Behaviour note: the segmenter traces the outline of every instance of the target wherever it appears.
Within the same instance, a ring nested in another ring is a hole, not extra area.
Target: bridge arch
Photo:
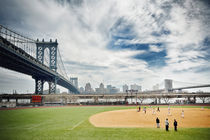
[[[49,82],[45,81],[44,80],[43,87],[43,94],[49,94],[50,93],[49,90]]]
[[[50,67],[50,54],[49,56],[50,49],[48,48],[44,48],[44,59],[43,57],[44,61],[43,63],[47,66]]]

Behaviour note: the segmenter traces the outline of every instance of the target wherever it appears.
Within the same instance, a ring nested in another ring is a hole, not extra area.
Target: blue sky
[[[162,83],[165,78],[179,81],[201,83],[210,83],[210,2],[203,0],[182,0],[178,1],[170,0],[106,0],[64,0],[60,1],[56,0],[7,0],[9,1],[0,0],[0,24],[8,27],[34,39],[38,38],[47,40],[57,38],[68,76],[75,76],[79,78],[79,85],[84,87],[85,83],[90,82],[93,87],[98,87],[102,81],[105,85],[110,84],[121,88],[123,84],[137,84],[142,85],[143,89],[151,89],[153,85]],[[11,92],[13,88],[25,93],[26,90],[34,92],[34,82],[31,77],[0,68],[0,90],[6,92]],[[15,82],[17,78],[22,84]],[[177,86],[186,86],[184,85],[174,85]]]

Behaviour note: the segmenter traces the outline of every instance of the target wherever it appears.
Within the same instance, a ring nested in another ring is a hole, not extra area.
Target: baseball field
[[[210,140],[210,107],[204,107],[204,110],[199,106],[170,106],[170,115],[168,112],[168,106],[160,106],[160,112],[155,111],[155,113],[152,111],[155,106],[149,107],[148,105],[146,114],[142,110],[138,113],[135,106],[70,106],[68,107],[33,108],[10,110],[0,110],[0,140],[27,140],[32,139],[37,140],[41,139],[45,140],[49,139],[62,140],[60,139],[77,140],[110,140],[108,139],[121,140],[158,140],[158,139],[165,140],[183,139],[184,140]],[[170,127],[169,128],[169,132],[166,132],[164,128],[164,121],[166,117],[169,118]],[[178,130],[176,133],[173,129],[173,119],[176,118],[178,122]],[[158,116],[161,122],[160,124],[161,128],[156,128],[155,120]],[[184,111],[184,117],[180,116],[183,109]]]

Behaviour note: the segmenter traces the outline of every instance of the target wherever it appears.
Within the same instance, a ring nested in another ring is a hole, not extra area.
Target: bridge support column
[[[54,95],[56,92],[56,83],[52,82],[49,82],[49,94],[53,93]]]
[[[35,79],[35,94],[43,94],[43,90],[44,80],[40,79]]]
[[[57,78],[53,79],[55,80],[49,82],[49,94],[52,94],[50,93],[55,94],[56,94],[56,88],[57,82]]]

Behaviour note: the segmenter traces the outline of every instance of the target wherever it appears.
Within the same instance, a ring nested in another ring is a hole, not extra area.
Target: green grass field
[[[33,140],[31,139],[37,140],[41,139],[46,140],[50,139],[61,140],[65,139],[72,140],[109,140],[111,139],[116,140],[120,139],[121,140],[159,140],[157,139],[166,140],[210,140],[210,128],[183,128],[178,129],[178,133],[171,130],[167,133],[164,129],[148,128],[97,128],[91,125],[88,120],[91,115],[101,112],[115,110],[133,108],[137,107],[118,107],[120,106],[112,107],[108,107],[102,106],[100,107],[96,106],[94,107],[73,107],[39,108],[28,109],[10,110],[0,110],[0,140]]]

